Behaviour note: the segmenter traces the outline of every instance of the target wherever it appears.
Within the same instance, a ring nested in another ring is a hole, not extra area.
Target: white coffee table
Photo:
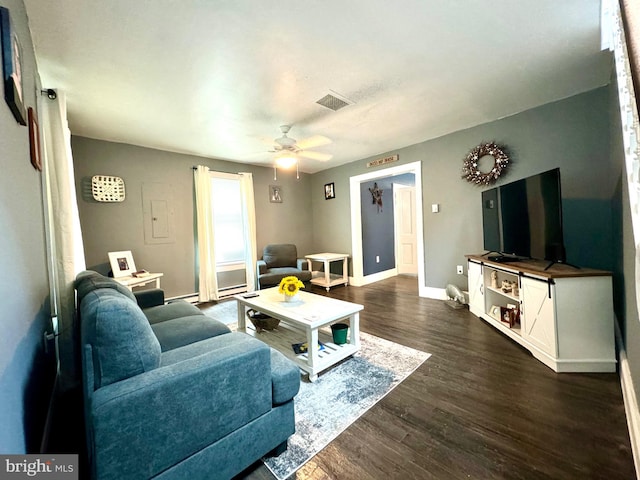
[[[302,291],[298,293],[294,302],[285,302],[282,294],[278,293],[278,286],[257,291],[258,297],[246,298],[242,295],[235,295],[238,306],[238,330],[253,335],[281,352],[296,363],[301,369],[308,373],[310,381],[315,381],[320,372],[357,352],[360,348],[359,329],[359,312],[364,309],[362,305],[330,298]],[[264,330],[259,333],[247,326],[246,313],[250,308],[280,319],[280,325],[274,330]],[[329,326],[339,322],[348,322],[350,335],[346,344],[334,344]],[[308,353],[295,354],[291,344],[306,342],[310,346],[317,345],[320,340],[325,346],[325,350],[319,351],[315,348],[310,348]]]

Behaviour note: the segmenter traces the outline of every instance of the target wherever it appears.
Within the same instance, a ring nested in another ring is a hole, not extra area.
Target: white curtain
[[[245,244],[246,275],[247,291],[251,292],[255,290],[256,286],[257,245],[255,206],[253,183],[253,178],[251,173],[245,173],[243,172],[239,174],[241,179],[240,182],[243,201],[246,239]]]
[[[57,324],[60,377],[60,383],[63,389],[71,387],[79,378],[80,368],[76,361],[78,357],[78,326],[76,320],[74,282],[76,275],[86,268],[83,243],[77,204],[70,133],[67,120],[65,92],[57,91],[57,99],[44,99],[42,103],[42,132],[44,148],[44,167],[45,197],[49,207],[45,211],[48,234],[48,253],[53,259],[49,266],[53,270],[51,292],[57,307]]]
[[[198,290],[200,302],[206,302],[218,299],[218,291],[216,265],[214,247],[214,227],[211,197],[211,181],[208,167],[204,166],[198,166],[194,171],[195,196],[196,204],[197,249],[198,259],[198,273],[199,283]]]
[[[611,8],[612,32],[612,44],[615,62],[624,149],[626,173],[629,193],[629,197],[632,220],[632,226],[636,251],[635,259],[636,281],[636,302],[640,310],[640,125],[635,92],[633,84],[633,78],[619,2],[611,2],[609,6]]]

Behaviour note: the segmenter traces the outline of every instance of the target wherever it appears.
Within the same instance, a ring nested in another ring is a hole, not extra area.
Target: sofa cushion
[[[134,293],[134,295],[138,304],[143,310],[153,307],[163,305],[165,302],[164,295],[164,291],[159,288],[148,288],[150,289],[139,290]]]
[[[112,288],[101,288],[87,293],[81,305],[82,329],[82,342],[92,346],[94,374],[95,389],[156,368],[160,365],[161,349],[160,344],[142,311],[135,303]]]
[[[259,280],[261,286],[267,286],[278,285],[284,277],[293,275],[303,282],[311,280],[312,276],[312,272],[307,270],[300,270],[294,267],[280,267],[278,268],[271,268],[267,273],[260,275]]]
[[[78,274],[75,281],[75,288],[77,292],[79,302],[90,292],[96,289],[103,288],[110,288],[115,290],[128,298],[135,303],[137,303],[134,294],[127,288],[112,278],[104,276],[94,271],[83,271]]]
[[[300,386],[300,372],[298,367],[281,353],[271,348],[271,368],[272,390],[272,401],[274,406],[286,403],[292,399],[298,393]]]
[[[226,325],[212,318],[202,314],[198,314],[169,320],[151,325],[152,330],[160,344],[162,352],[177,348],[206,339],[220,335],[232,332]]]
[[[149,323],[153,324],[187,316],[204,315],[200,309],[193,305],[183,300],[174,300],[165,304],[144,309],[143,311],[149,322]]]
[[[295,267],[297,263],[297,250],[295,245],[291,244],[272,244],[270,245],[266,245],[263,250],[263,259],[269,268],[280,267]]]

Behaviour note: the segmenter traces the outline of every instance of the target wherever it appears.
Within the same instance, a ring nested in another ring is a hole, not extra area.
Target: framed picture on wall
[[[116,252],[109,252],[108,254],[114,278],[130,276],[135,272],[137,272],[131,251],[120,251]]]
[[[36,170],[42,171],[40,141],[38,121],[36,114],[33,108],[29,106],[28,111],[29,130],[30,152],[31,163]]]
[[[0,25],[3,73],[3,79],[5,96],[5,100],[17,121],[22,125],[27,125],[23,99],[22,71],[21,56],[21,48],[18,37],[13,28],[8,8],[0,7]]]
[[[281,203],[283,202],[282,193],[282,187],[278,185],[270,185],[269,188],[269,199],[271,203]]]
[[[334,182],[323,185],[324,186],[325,200],[334,199],[335,197],[335,189]]]

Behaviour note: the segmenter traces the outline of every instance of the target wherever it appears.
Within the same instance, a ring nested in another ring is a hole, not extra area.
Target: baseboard
[[[419,296],[421,297],[434,299],[441,300],[446,300],[449,298],[446,294],[446,290],[442,288],[420,286],[419,291]]]
[[[393,269],[388,270],[373,274],[361,277],[354,277],[356,276],[349,277],[349,284],[353,286],[362,286],[370,284],[378,281],[397,276],[397,269],[393,268]]]
[[[188,294],[171,297],[165,299],[165,301],[178,300],[184,300],[188,302],[189,303],[197,303],[198,301],[198,293],[191,293],[193,294]]]
[[[640,479],[640,453],[639,449],[640,437],[640,414],[628,360],[617,321],[615,322],[616,339],[619,355],[619,364],[620,368],[619,373],[622,393],[629,433],[632,452],[636,473],[636,477]]]

